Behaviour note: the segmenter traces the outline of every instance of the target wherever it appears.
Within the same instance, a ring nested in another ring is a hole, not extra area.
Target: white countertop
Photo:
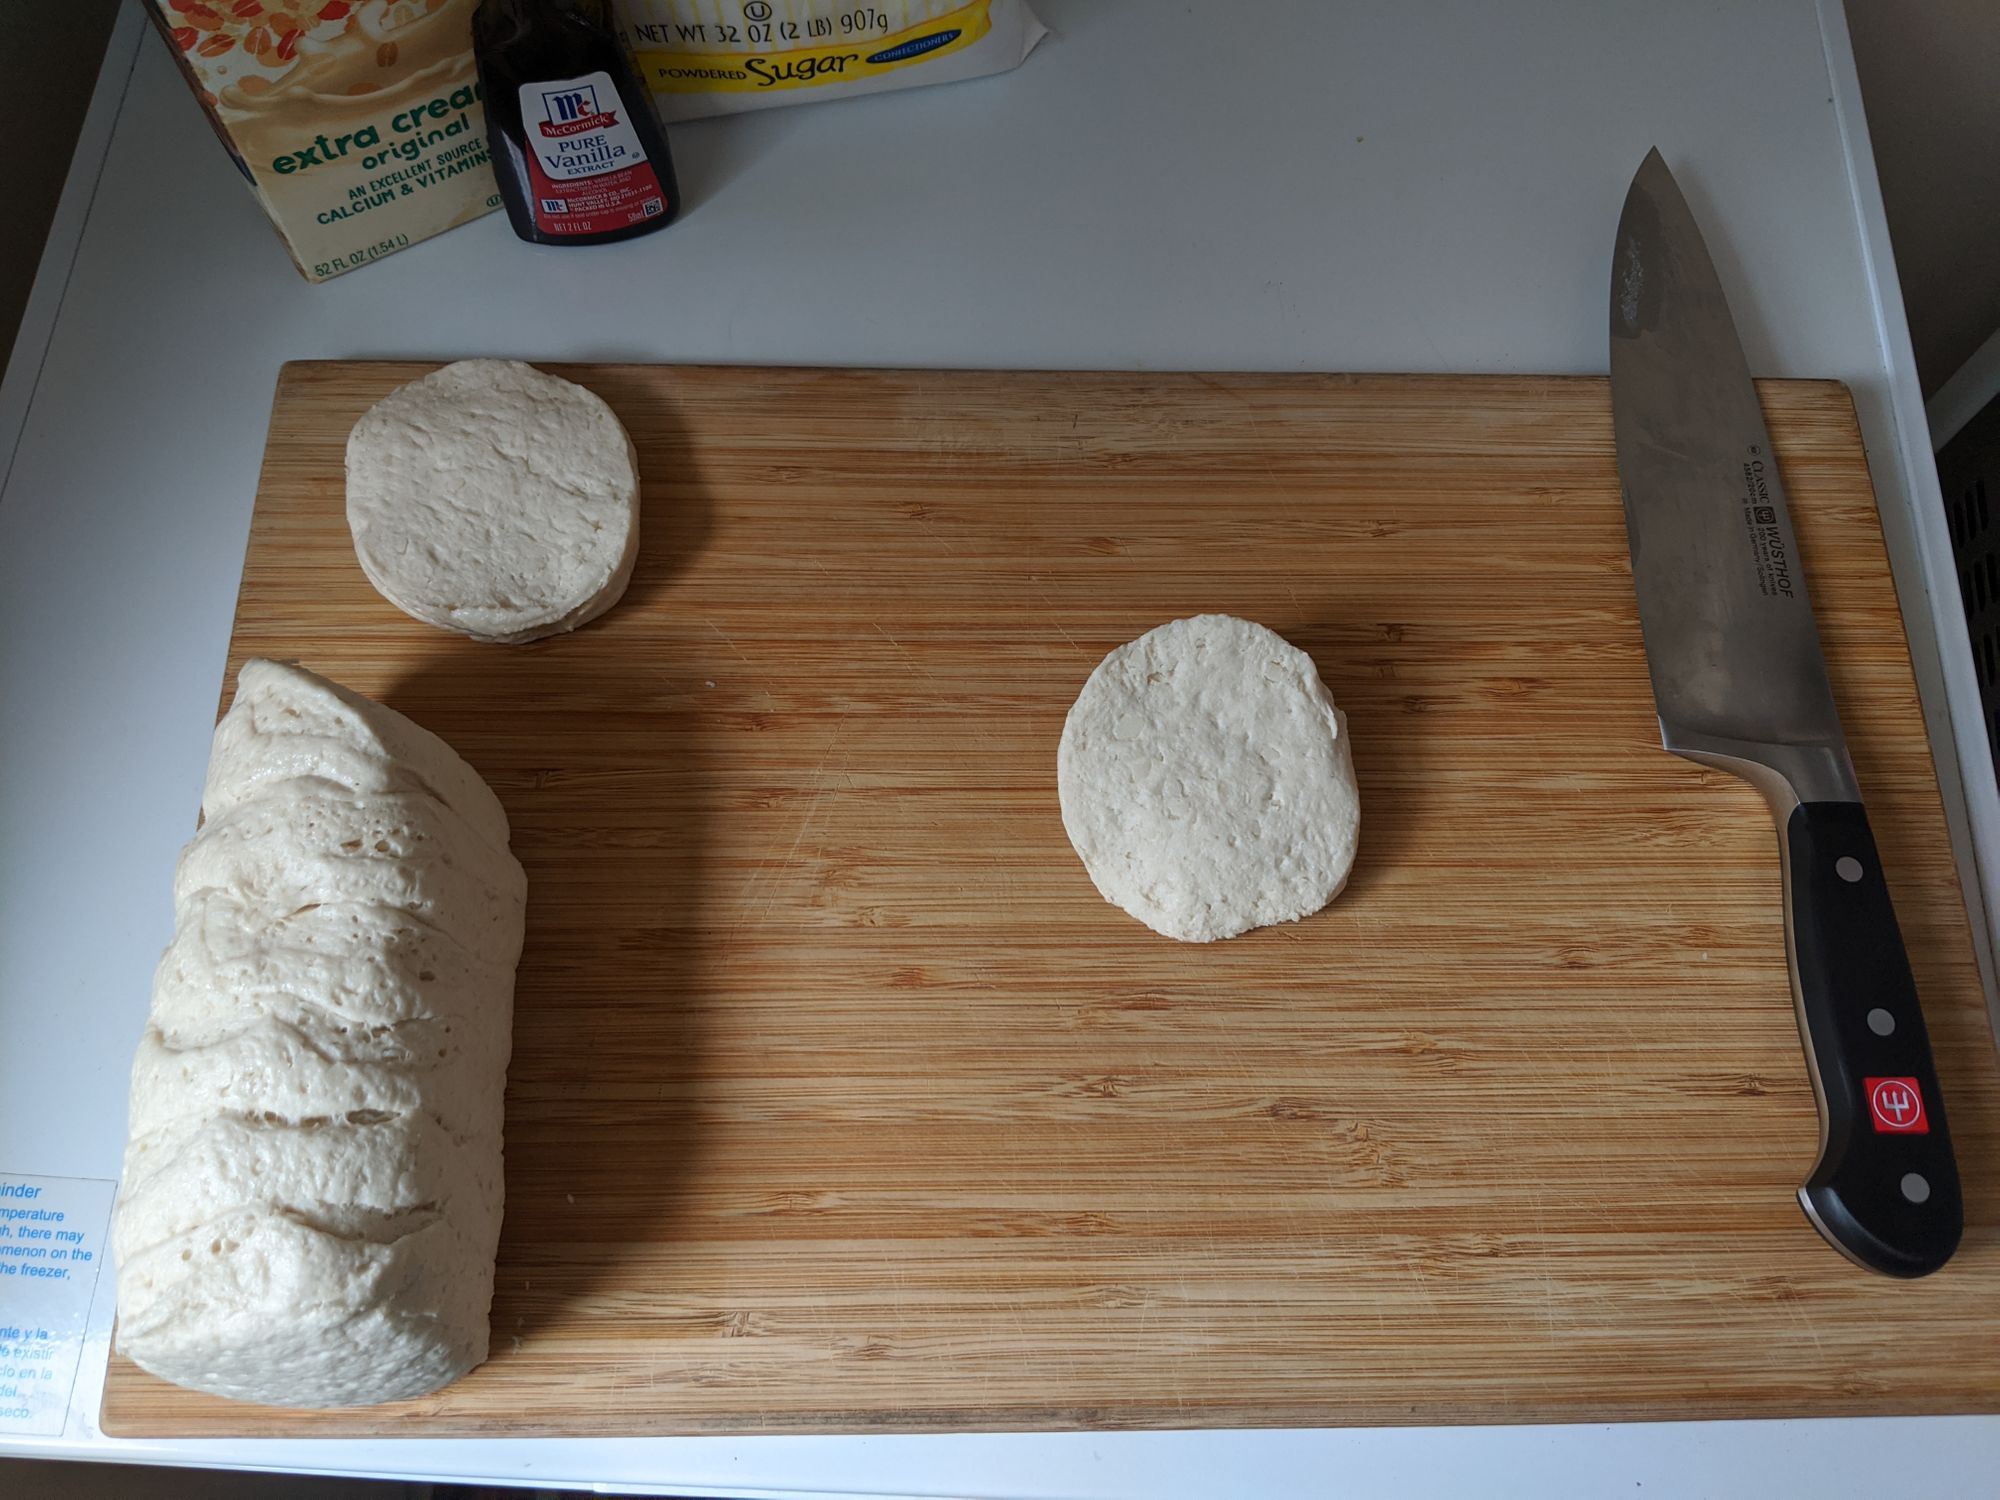
[[[170,918],[168,874],[197,806],[274,378],[290,358],[455,356],[936,366],[1602,372],[1609,247],[1624,188],[1648,146],[1660,144],[1704,223],[1757,374],[1840,377],[1857,398],[1975,912],[1974,848],[2000,867],[2000,808],[1990,787],[1958,794],[1956,750],[1984,752],[1962,632],[1936,630],[1959,606],[1838,0],[1445,2],[1034,0],[1055,34],[1015,73],[969,83],[678,127],[673,140],[691,210],[665,235],[594,250],[531,250],[496,215],[318,288],[298,278],[157,40],[130,9],[121,22],[0,407],[0,1170],[55,1176],[117,1176],[127,1069]],[[94,1428],[111,1302],[104,1294],[62,1438],[0,1438],[0,1452],[752,1494],[1176,1495],[1278,1491],[1427,1494],[1987,1495],[2000,1464],[2000,1418],[1360,1431],[727,1439],[116,1443]]]

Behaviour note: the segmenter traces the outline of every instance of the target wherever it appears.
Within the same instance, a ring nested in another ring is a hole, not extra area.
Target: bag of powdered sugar
[[[960,80],[1005,71],[1019,65],[1046,32],[1023,0],[882,0],[862,5],[849,0],[616,0],[620,30],[664,120],[685,119]]]

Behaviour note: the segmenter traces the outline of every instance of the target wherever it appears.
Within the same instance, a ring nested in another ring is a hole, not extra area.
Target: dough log
[[[297,1407],[351,1407],[423,1395],[459,1377],[484,1360],[502,1204],[502,1106],[527,888],[498,799],[445,743],[400,715],[301,670],[253,659],[215,736],[200,830],[181,858],[175,884],[176,932],[156,971],[151,1011],[132,1074],[128,1145],[113,1229],[120,1350],[150,1372],[183,1386],[248,1402]]]

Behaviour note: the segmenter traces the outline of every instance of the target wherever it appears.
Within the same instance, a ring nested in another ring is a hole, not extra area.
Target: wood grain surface
[[[290,658],[399,708],[453,742],[499,791],[532,885],[507,1106],[507,1200],[489,1364],[432,1399],[349,1413],[274,1412],[181,1392],[114,1360],[103,1421],[117,1435],[618,1434],[1465,1422],[1979,1411],[2000,1408],[2000,1080],[1860,440],[1844,387],[1792,381],[1762,387],[1839,698],[1925,1002],[1964,1172],[1969,1224],[1958,1259],[1931,1280],[1902,1284],[1859,1271],[1819,1240],[1794,1201],[1818,1138],[1784,965],[1775,833],[1751,789],[1660,751],[1626,558],[1605,383],[1592,379],[874,372],[555,366],[605,396],[633,433],[644,474],[644,550],[625,602],[575,635],[521,647],[478,646],[401,616],[363,580],[343,522],[342,443],[362,410],[424,365],[293,364],[280,381],[229,659]],[[1054,752],[1067,705],[1105,651],[1168,619],[1209,610],[1261,620],[1312,654],[1350,722],[1364,802],[1360,859],[1347,893],[1318,917],[1213,946],[1176,945],[1100,901],[1066,842],[1056,805]]]

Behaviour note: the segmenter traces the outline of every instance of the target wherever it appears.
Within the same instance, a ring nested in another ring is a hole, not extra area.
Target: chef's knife
[[[1747,779],[1764,795],[1778,824],[1791,985],[1821,1123],[1820,1155],[1798,1197],[1813,1225],[1852,1261],[1895,1276],[1922,1276],[1945,1264],[1963,1230],[1960,1187],[1923,1017],[1877,852],[1844,741],[1767,429],[1723,292],[1695,220],[1657,149],[1641,165],[1623,206],[1612,270],[1610,364],[1616,450],[1644,642],[1665,749]]]

